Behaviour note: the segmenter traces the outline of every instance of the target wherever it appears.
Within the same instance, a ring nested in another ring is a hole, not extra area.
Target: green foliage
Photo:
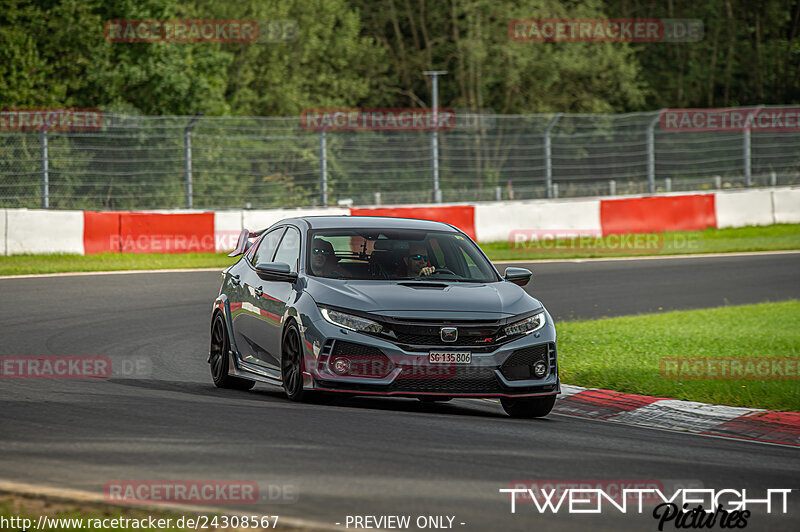
[[[800,4],[795,0],[712,0],[701,2],[690,0],[676,0],[668,2],[657,2],[638,0],[605,0],[609,15],[616,17],[699,19],[704,23],[705,36],[700,42],[640,44],[632,46],[642,67],[640,78],[650,88],[644,107],[631,106],[630,110],[662,108],[747,106],[751,105],[796,103],[800,100]]]
[[[366,33],[372,35],[388,49],[392,75],[383,80],[390,103],[407,106],[430,105],[430,81],[419,76],[423,70],[448,70],[449,74],[440,85],[441,100],[445,106],[473,109],[489,108],[500,114],[513,114],[543,112],[613,112],[641,106],[644,102],[643,83],[638,79],[639,67],[628,44],[607,43],[529,43],[512,41],[508,34],[509,20],[519,18],[601,18],[605,16],[603,2],[591,0],[567,4],[553,0],[474,0],[467,2],[437,2],[382,0],[359,0],[359,4],[364,15]]]
[[[790,0],[769,0],[754,4],[746,0],[647,2],[640,0],[584,0],[566,3],[553,0],[452,0],[444,3],[419,0],[247,0],[225,3],[208,0],[53,0],[46,2],[7,0],[0,15],[0,105],[7,107],[74,106],[149,114],[190,115],[202,110],[208,115],[298,115],[304,108],[316,106],[430,106],[430,81],[421,75],[422,70],[448,69],[440,88],[442,106],[493,110],[498,113],[561,112],[621,112],[666,107],[691,107],[791,103],[800,100],[800,5]],[[697,43],[525,43],[510,40],[507,23],[513,18],[696,18],[704,22],[705,38]],[[291,42],[262,42],[242,44],[129,44],[108,42],[103,36],[103,24],[109,19],[175,19],[179,18],[252,19],[262,22],[296,21],[298,37]]]

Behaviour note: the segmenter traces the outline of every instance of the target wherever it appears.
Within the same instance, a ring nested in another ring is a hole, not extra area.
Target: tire
[[[212,322],[209,364],[213,381],[218,388],[222,388],[242,390],[249,390],[255,385],[254,381],[240,378],[228,375],[230,359],[228,353],[230,350],[230,343],[227,329],[223,315],[217,312]]]
[[[310,397],[310,393],[303,389],[303,379],[302,375],[303,365],[303,358],[299,332],[296,324],[292,321],[287,327],[283,335],[281,363],[281,374],[284,390],[289,400],[297,402],[308,400]]]
[[[556,395],[541,397],[519,398],[502,398],[501,403],[504,410],[511,418],[527,419],[543,417],[550,413],[555,403]]]

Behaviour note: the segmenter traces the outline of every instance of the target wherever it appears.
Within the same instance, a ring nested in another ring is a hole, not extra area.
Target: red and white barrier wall
[[[680,193],[638,197],[610,197],[498,202],[471,204],[402,206],[367,208],[317,208],[205,212],[199,211],[108,212],[0,209],[0,255],[56,253],[92,254],[106,252],[150,253],[219,252],[231,250],[242,227],[261,229],[287,217],[321,215],[358,215],[403,217],[435,220],[454,224],[479,242],[507,241],[513,231],[538,230],[590,235],[694,230],[780,223],[800,223],[800,186],[704,193]]]

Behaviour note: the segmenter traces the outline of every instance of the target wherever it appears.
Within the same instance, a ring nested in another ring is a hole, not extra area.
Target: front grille
[[[438,332],[434,335],[414,334],[409,334],[396,332],[397,340],[398,343],[413,345],[442,346],[453,346],[494,345],[495,335],[492,331],[487,335],[480,334],[478,335],[466,335],[459,328],[459,336],[455,342],[443,342]]]
[[[496,321],[490,322],[483,321],[463,322],[444,321],[430,322],[421,322],[416,320],[412,323],[401,319],[380,320],[383,326],[394,333],[396,339],[391,339],[398,344],[414,346],[449,346],[458,347],[469,346],[490,348],[498,343],[498,339],[504,340],[501,322]],[[441,338],[440,331],[442,327],[456,327],[459,332],[455,342],[444,342]]]
[[[371,356],[378,357],[385,356],[378,348],[371,346],[342,341],[336,341],[334,347],[332,356],[356,356],[367,357]]]
[[[514,351],[501,366],[501,371],[504,377],[509,380],[522,380],[534,378],[531,367],[539,361],[549,362],[550,350],[550,344],[541,344]],[[548,366],[552,369],[552,363]]]
[[[502,391],[492,368],[457,367],[448,374],[437,378],[404,378],[404,375],[412,375],[412,369],[406,369],[391,386],[391,391],[445,393],[489,393]]]

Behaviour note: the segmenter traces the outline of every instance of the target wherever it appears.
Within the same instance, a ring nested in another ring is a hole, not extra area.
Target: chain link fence
[[[458,114],[454,129],[439,132],[439,192],[433,191],[431,131],[311,131],[303,128],[299,117],[158,117],[105,115],[97,131],[12,131],[0,128],[0,208],[40,208],[102,210],[195,208],[199,209],[266,208],[329,205],[359,205],[506,200],[800,184],[800,127],[790,131],[666,131],[659,126],[659,112],[610,115],[514,115]]]

